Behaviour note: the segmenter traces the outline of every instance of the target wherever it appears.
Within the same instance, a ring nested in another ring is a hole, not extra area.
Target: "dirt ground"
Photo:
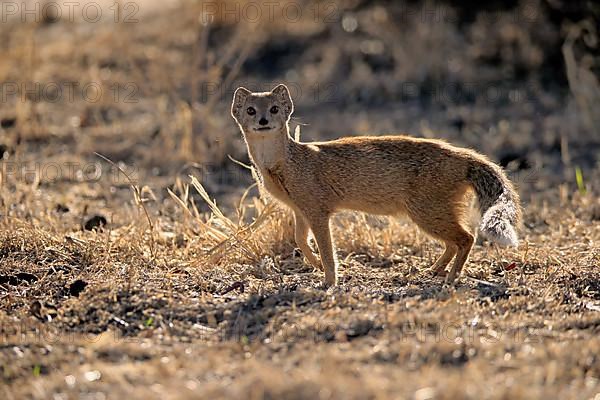
[[[454,399],[600,398],[600,171],[598,10],[584,2],[397,3],[357,1],[337,2],[277,2],[256,18],[244,2],[143,2],[114,5],[97,2],[103,17],[95,22],[78,2],[72,21],[65,12],[58,19],[41,2],[37,20],[19,8],[2,7],[0,134],[1,173],[0,202],[0,397],[9,399],[232,398],[273,399],[358,399],[369,398]],[[227,108],[237,85],[266,91],[280,81],[290,86],[296,105],[292,129],[300,125],[303,140],[321,140],[347,135],[407,132],[415,136],[440,138],[481,151],[505,167],[522,196],[524,216],[519,249],[502,249],[478,239],[461,280],[450,288],[428,270],[443,249],[406,220],[345,212],[335,217],[334,230],[340,261],[340,286],[323,290],[321,272],[311,269],[294,245],[290,212],[266,198],[260,198],[249,170],[244,144]]]

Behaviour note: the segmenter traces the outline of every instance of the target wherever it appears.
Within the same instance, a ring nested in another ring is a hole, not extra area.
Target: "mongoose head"
[[[232,104],[231,113],[245,135],[250,136],[263,136],[273,135],[283,132],[287,132],[287,125],[293,111],[293,103],[288,89],[284,84],[280,84],[269,92],[252,92],[245,88],[241,87],[235,91]]]

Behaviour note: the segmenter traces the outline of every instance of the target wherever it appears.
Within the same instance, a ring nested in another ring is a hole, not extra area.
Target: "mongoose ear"
[[[274,88],[272,92],[282,104],[287,120],[290,117],[294,110],[294,107],[289,90],[285,84],[280,84]]]
[[[237,122],[239,121],[243,107],[247,98],[251,95],[251,92],[247,89],[243,87],[239,87],[235,91],[231,108],[231,114]]]

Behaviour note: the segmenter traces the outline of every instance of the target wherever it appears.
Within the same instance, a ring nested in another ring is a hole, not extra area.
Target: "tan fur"
[[[232,108],[232,114],[242,130],[251,159],[256,167],[262,184],[271,195],[291,208],[295,216],[295,241],[313,267],[325,269],[325,285],[335,285],[337,281],[337,261],[330,229],[330,216],[338,210],[347,209],[387,215],[406,214],[426,233],[444,243],[447,248],[433,266],[434,273],[443,275],[448,264],[455,256],[455,261],[445,279],[451,283],[460,273],[473,246],[474,236],[468,229],[467,212],[471,192],[478,194],[481,208],[492,236],[502,236],[502,240],[515,244],[516,238],[514,227],[521,218],[517,194],[500,168],[485,157],[472,150],[455,147],[443,141],[412,138],[405,136],[351,137],[326,142],[300,143],[290,137],[288,123],[294,106],[285,85],[279,85],[272,92],[252,93],[242,87],[235,92]],[[313,233],[320,252],[321,263],[308,245],[309,228]]]

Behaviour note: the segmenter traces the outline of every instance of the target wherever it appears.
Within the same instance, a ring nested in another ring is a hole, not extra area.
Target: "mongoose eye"
[[[250,115],[254,115],[256,114],[256,110],[252,107],[248,107],[247,110],[247,114]]]
[[[275,114],[277,114],[279,110],[279,107],[277,106],[272,106],[270,110],[270,113]]]

